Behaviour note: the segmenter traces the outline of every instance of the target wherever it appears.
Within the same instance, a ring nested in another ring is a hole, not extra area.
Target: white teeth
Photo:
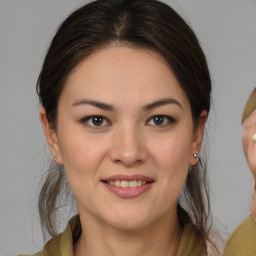
[[[116,182],[115,180],[113,185],[117,186],[118,187],[122,186],[121,185],[121,184],[120,180],[116,180]]]
[[[122,180],[121,183],[121,187],[126,188],[128,187],[129,183],[130,182]]]
[[[128,188],[135,188],[146,184],[146,181],[138,180],[126,181],[128,180],[117,180],[113,181],[110,181],[108,182],[109,184],[117,187]]]
[[[129,185],[128,183],[129,188],[133,188],[137,187],[137,181],[135,180],[133,181],[129,181]]]

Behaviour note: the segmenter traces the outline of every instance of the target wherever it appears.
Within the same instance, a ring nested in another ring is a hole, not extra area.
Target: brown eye
[[[153,126],[165,126],[172,123],[175,123],[175,121],[172,117],[163,115],[156,115],[152,117],[151,117],[148,122],[148,125]]]
[[[163,125],[163,124],[165,120],[166,119],[162,116],[155,116],[153,119],[154,124],[157,125]]]
[[[104,120],[104,118],[100,116],[96,116],[91,118],[93,119],[91,121],[93,125],[97,126],[101,126],[103,124]]]
[[[84,123],[85,123],[89,126],[96,127],[100,127],[104,126],[109,125],[108,121],[102,116],[90,116],[85,118],[81,121]]]

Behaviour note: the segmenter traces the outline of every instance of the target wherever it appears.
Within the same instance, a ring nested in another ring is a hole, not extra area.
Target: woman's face
[[[150,50],[130,48],[120,46],[101,49],[84,59],[72,72],[68,78],[64,89],[60,97],[58,108],[57,130],[56,134],[49,131],[47,136],[52,153],[57,163],[64,165],[68,182],[76,198],[80,215],[103,225],[109,225],[116,228],[130,230],[139,229],[158,221],[167,221],[176,218],[176,206],[178,197],[186,179],[189,166],[196,164],[197,159],[193,157],[193,153],[199,153],[206,113],[202,112],[200,125],[194,130],[189,101],[166,61],[158,54]],[[41,119],[44,120],[44,110],[41,109]]]

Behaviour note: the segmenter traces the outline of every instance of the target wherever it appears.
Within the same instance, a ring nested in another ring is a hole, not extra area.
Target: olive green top
[[[223,256],[256,256],[256,224],[250,215],[245,221],[238,226],[229,239],[227,243],[224,251]],[[65,230],[61,233],[47,242],[42,251],[32,255],[35,256],[73,256],[73,246],[74,242],[78,239],[81,233],[81,229],[79,217],[78,215],[72,218],[69,222]],[[207,255],[206,249],[201,246],[195,235],[195,232],[191,225],[186,225],[183,231],[179,248],[177,256],[203,256]],[[18,256],[27,256],[29,255],[22,254]]]
[[[256,256],[256,221],[255,223],[251,216],[250,215],[247,219],[238,226],[229,239],[227,243],[224,251],[223,256]]]
[[[77,240],[81,233],[81,229],[79,217],[77,214],[69,222],[65,230],[61,233],[46,243],[43,250],[33,255],[34,256],[73,256],[73,244]],[[197,239],[194,231],[191,225],[186,225],[183,231],[177,256],[203,256],[207,255],[206,248],[202,248],[201,243]],[[25,254],[22,254],[18,256],[29,256]]]
[[[256,107],[256,86],[253,91],[251,93],[245,105],[242,116],[242,120],[241,123],[242,121],[242,125],[245,120],[251,113]]]

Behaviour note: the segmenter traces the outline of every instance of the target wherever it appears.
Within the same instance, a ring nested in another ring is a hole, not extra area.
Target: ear
[[[205,110],[203,110],[200,115],[198,122],[198,124],[194,132],[193,140],[192,145],[192,151],[191,158],[189,163],[191,166],[196,165],[198,161],[198,157],[195,157],[193,156],[194,154],[199,155],[200,149],[202,144],[203,136],[205,125],[207,118],[207,111]]]
[[[44,132],[48,145],[49,149],[50,149],[52,156],[56,163],[60,165],[63,164],[61,155],[59,147],[58,138],[55,129],[51,128],[51,127],[48,121],[48,117],[47,119],[45,108],[41,108],[40,111],[40,119]]]

